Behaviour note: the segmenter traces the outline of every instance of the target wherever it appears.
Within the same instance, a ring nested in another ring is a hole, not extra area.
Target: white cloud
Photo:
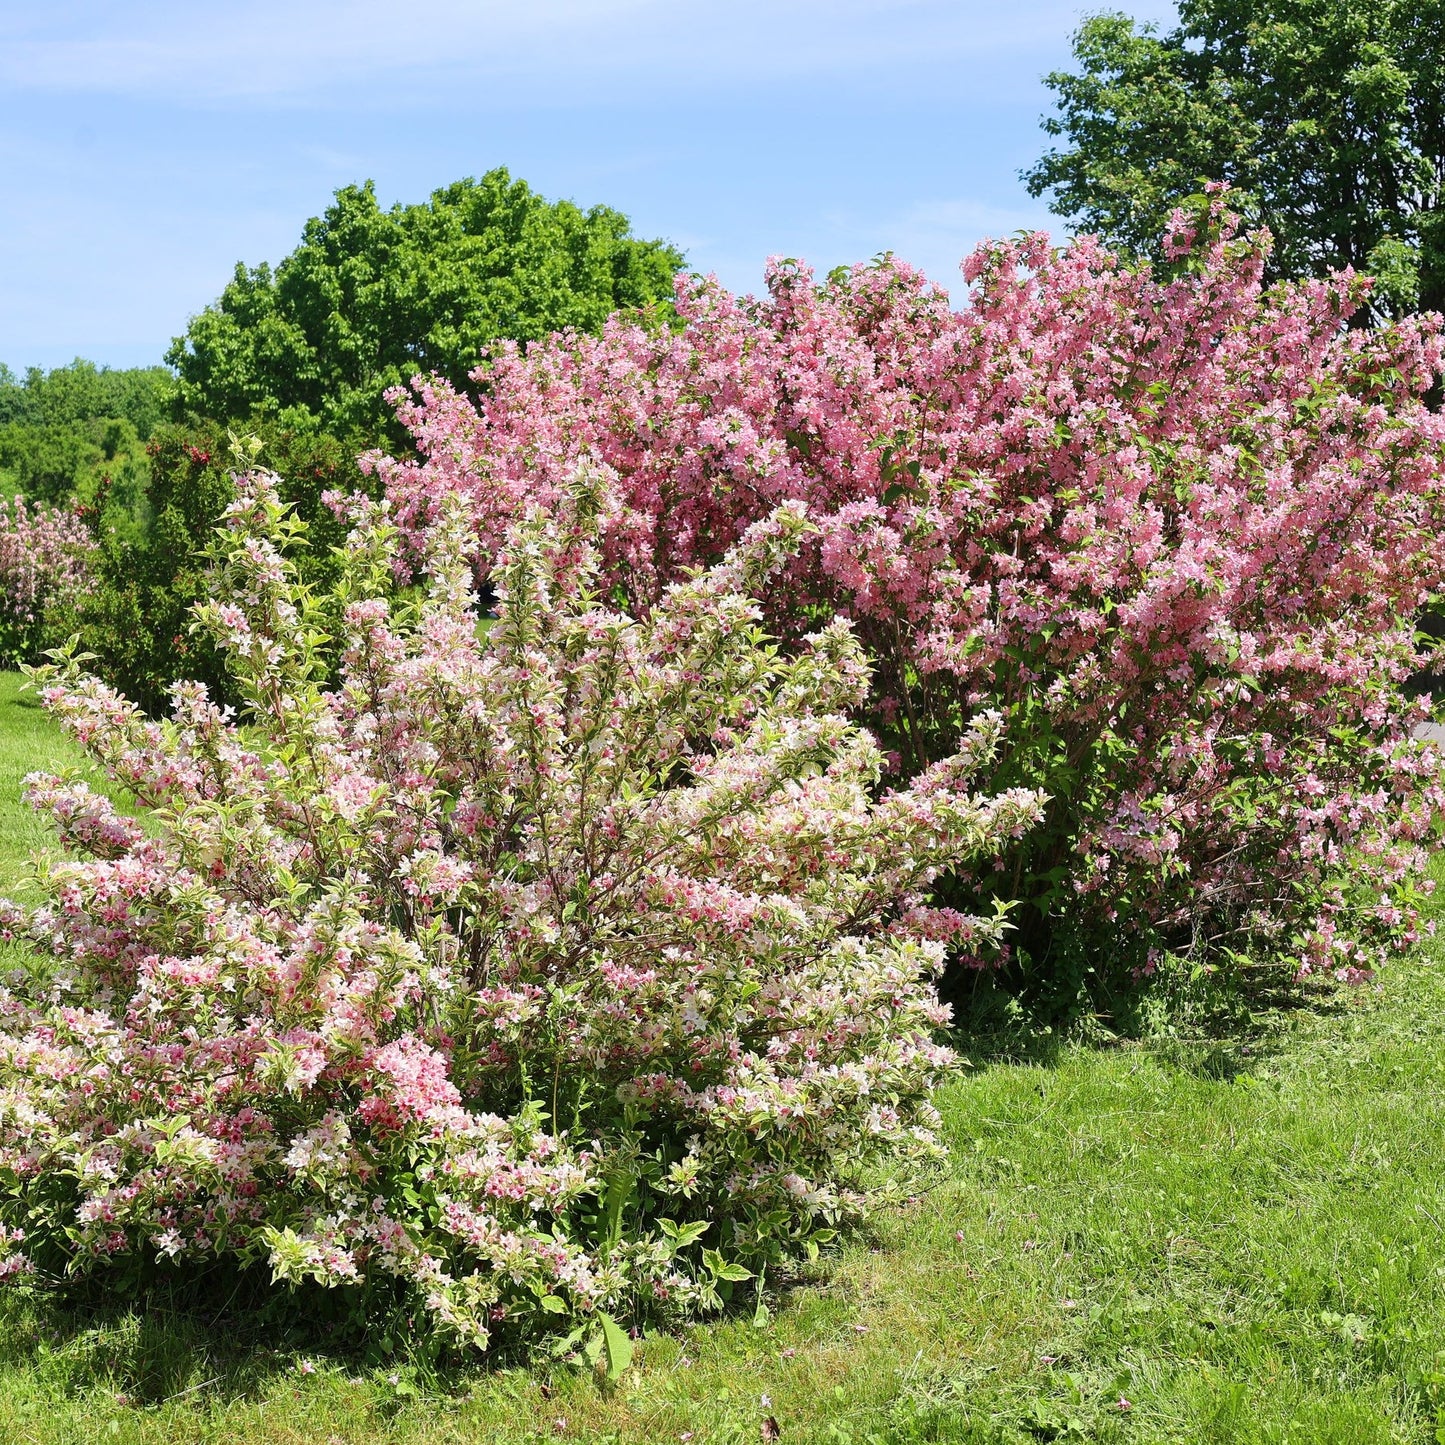
[[[876,83],[909,86],[919,70],[957,61],[959,86],[987,88],[989,71],[969,65],[1001,50],[1038,47],[1070,32],[1081,14],[1077,0],[1023,0],[1004,6],[993,0],[621,0],[434,0],[411,11],[390,0],[163,0],[33,6],[25,0],[5,0],[0,10],[0,82],[18,89],[132,94],[154,93],[204,103],[273,97],[295,103],[323,101],[335,90],[369,85],[373,103],[384,105],[390,95],[414,96],[417,85],[464,85],[472,104],[525,86],[529,102],[588,103],[649,88],[673,96],[698,87],[756,84],[845,72]]]

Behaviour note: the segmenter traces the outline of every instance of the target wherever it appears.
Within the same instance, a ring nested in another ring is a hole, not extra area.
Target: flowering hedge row
[[[957,880],[960,907],[1016,898],[1025,968],[1038,982],[1056,982],[1082,947],[1094,967],[1148,972],[1165,950],[1213,964],[1252,949],[1305,968],[1359,969],[1416,937],[1415,878],[1441,799],[1434,749],[1410,741],[1419,713],[1399,685],[1417,665],[1413,617],[1445,575],[1445,420],[1424,402],[1442,364],[1438,317],[1373,331],[1347,328],[1367,284],[1351,276],[1265,288],[1266,237],[1240,238],[1218,199],[1206,220],[1176,217],[1171,275],[1131,268],[1087,238],[1057,252],[1039,235],[981,246],[963,268],[972,289],[960,311],[917,272],[893,260],[815,278],[796,262],[774,264],[762,300],[738,300],[709,279],[682,278],[676,332],[615,320],[600,339],[567,334],[524,351],[506,346],[478,373],[479,404],[436,382],[396,398],[421,460],[372,458],[411,537],[422,538],[446,497],[466,498],[481,564],[523,506],[549,501],[584,457],[609,470],[612,503],[603,534],[605,586],[644,611],[688,567],[713,561],[780,502],[805,504],[817,527],[766,601],[766,625],[791,646],[832,615],[851,619],[875,670],[864,717],[894,751],[904,777],[919,774],[983,711],[1003,715],[1004,737],[988,786],[1039,786],[1051,796],[1043,825],[1001,852],[995,869]]]
[[[1445,421],[1424,402],[1443,359],[1438,318],[1371,333],[1347,328],[1363,282],[1261,286],[1264,240],[1239,238],[1218,205],[1197,237],[1182,216],[1171,242],[1178,274],[1132,271],[1089,241],[1055,253],[1037,236],[980,249],[963,310],[896,261],[814,279],[794,263],[774,266],[767,298],[740,302],[709,280],[683,283],[675,331],[626,324],[496,356],[477,406],[436,382],[399,401],[420,460],[371,459],[388,500],[350,502],[353,530],[333,570],[299,569],[289,549],[305,535],[265,473],[240,477],[197,622],[229,659],[241,718],[189,683],[159,723],[86,673],[74,651],[39,672],[46,704],[153,818],[148,832],[71,777],[27,780],[70,852],[41,864],[42,907],[0,906],[0,926],[37,952],[0,990],[0,1225],[13,1245],[0,1276],[83,1274],[142,1261],[264,1263],[278,1279],[355,1288],[364,1311],[388,1290],[458,1341],[594,1337],[623,1359],[626,1323],[711,1308],[782,1260],[808,1255],[867,1204],[870,1180],[937,1153],[931,1092],[951,1064],[934,980],[947,959],[992,964],[1011,946],[1031,980],[1059,984],[1080,952],[1105,969],[1148,973],[1164,950],[1212,963],[1249,949],[1348,974],[1414,938],[1418,865],[1445,798],[1401,684],[1417,662],[1412,618],[1445,581]],[[392,585],[418,567],[421,593]]]
[[[0,496],[0,668],[38,661],[43,648],[58,639],[57,611],[68,615],[73,604],[90,586],[94,541],[82,519],[72,512],[28,502],[18,495],[12,501]]]
[[[300,586],[285,548],[296,532],[266,475],[242,478],[201,624],[229,654],[247,710],[244,729],[196,684],[178,685],[171,719],[157,723],[69,661],[39,671],[45,703],[155,820],[149,834],[81,782],[36,774],[28,794],[53,817],[72,855],[41,867],[46,904],[3,917],[42,957],[0,990],[0,1219],[17,1241],[0,1274],[86,1273],[133,1259],[265,1261],[280,1280],[402,1288],[435,1327],[469,1344],[604,1327],[710,1306],[776,1261],[807,1254],[862,1207],[873,1170],[937,1153],[930,1092],[952,1057],[933,1037],[944,1017],[931,984],[949,942],[979,947],[1000,924],[928,905],[935,876],[994,854],[1039,817],[1037,793],[967,791],[997,743],[997,719],[981,716],[955,753],[881,793],[879,748],[848,716],[867,688],[866,662],[848,624],[833,621],[783,656],[762,637],[754,596],[795,557],[809,530],[800,507],[778,508],[711,569],[658,589],[645,620],[619,613],[596,597],[600,487],[585,480],[512,528],[491,569],[498,614],[488,629],[478,616],[456,508],[425,539],[426,597],[412,607],[387,601],[395,538],[382,509],[361,504],[333,599]],[[319,618],[341,616],[341,682],[330,687]]]

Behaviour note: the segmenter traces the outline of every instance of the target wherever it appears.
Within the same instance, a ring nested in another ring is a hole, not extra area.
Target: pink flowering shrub
[[[599,487],[583,482],[513,527],[490,569],[498,615],[480,620],[456,508],[427,534],[425,597],[407,605],[386,600],[395,536],[382,508],[359,509],[334,598],[299,586],[285,546],[296,531],[265,475],[241,479],[202,624],[231,656],[244,726],[193,684],[177,685],[171,719],[153,722],[70,660],[37,671],[46,706],[152,817],[147,832],[80,782],[33,775],[28,795],[51,815],[72,856],[40,865],[45,905],[4,915],[41,957],[0,992],[0,1221],[18,1239],[0,1273],[87,1273],[138,1258],[268,1264],[279,1280],[405,1289],[419,1318],[474,1346],[605,1323],[705,1309],[776,1261],[808,1254],[863,1207],[880,1174],[938,1154],[930,1093],[952,1058],[933,1038],[947,1015],[931,985],[950,939],[981,947],[1002,925],[930,905],[933,878],[994,854],[1040,815],[1033,791],[974,797],[967,782],[996,746],[997,719],[982,715],[956,750],[901,788],[879,790],[880,750],[846,715],[867,690],[867,664],[847,622],[832,622],[785,655],[765,641],[752,595],[797,553],[810,526],[799,506],[778,508],[711,569],[659,589],[645,619],[614,610],[596,595]],[[340,616],[340,683],[317,623]]]
[[[46,644],[58,640],[53,618],[93,585],[89,566],[95,543],[81,519],[72,513],[28,502],[18,494],[12,501],[0,496],[0,666],[7,667],[37,660]]]
[[[1441,800],[1435,751],[1410,739],[1424,705],[1406,702],[1399,684],[1417,665],[1413,618],[1445,576],[1445,420],[1422,399],[1441,371],[1440,321],[1431,316],[1379,331],[1346,329],[1367,285],[1357,277],[1264,287],[1267,237],[1239,239],[1218,203],[1198,238],[1181,214],[1172,241],[1179,275],[1130,268],[1089,238],[1055,251],[1042,234],[981,246],[963,266],[971,290],[961,310],[912,268],[892,260],[833,273],[822,285],[793,261],[773,265],[764,299],[736,299],[711,280],[681,278],[676,333],[615,320],[599,339],[565,334],[526,350],[506,346],[478,373],[479,405],[434,381],[395,398],[421,460],[373,459],[408,535],[420,540],[446,497],[467,499],[481,559],[524,506],[554,497],[582,457],[610,469],[616,501],[602,538],[604,585],[643,608],[689,567],[712,562],[780,502],[805,503],[817,525],[765,601],[768,626],[795,642],[836,614],[850,619],[874,667],[866,717],[895,752],[904,776],[920,775],[980,713],[999,711],[1005,731],[987,787],[1040,786],[1051,796],[1045,821],[955,887],[961,908],[1017,897],[1025,978],[1035,987],[1075,987],[1084,968],[1147,974],[1164,951],[1210,965],[1255,948],[1302,968],[1357,969],[1416,937],[1415,879]]]

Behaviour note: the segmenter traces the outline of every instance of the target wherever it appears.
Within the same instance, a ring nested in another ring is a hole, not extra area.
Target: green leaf
[[[550,1348],[550,1353],[555,1357],[560,1358],[568,1354],[580,1345],[587,1330],[587,1326],[583,1325],[575,1329],[566,1336],[553,1342]],[[600,1337],[598,1337],[599,1350],[600,1352]],[[596,1355],[591,1362],[595,1364]]]
[[[601,1357],[604,1341],[603,1333],[599,1330],[588,1339],[582,1350],[583,1356],[589,1366],[595,1369]]]
[[[734,1282],[753,1278],[752,1272],[741,1265],[726,1262],[718,1250],[708,1249],[703,1251],[703,1261],[705,1266],[716,1278]]]
[[[606,1353],[608,1380],[616,1382],[631,1364],[633,1356],[633,1343],[621,1326],[607,1313],[599,1312],[602,1339]]]
[[[661,1232],[673,1245],[675,1249],[680,1251],[695,1243],[710,1227],[709,1221],[697,1221],[681,1226],[671,1219],[663,1218],[658,1221]]]
[[[614,1249],[621,1239],[623,1214],[627,1204],[631,1199],[636,1187],[636,1179],[630,1172],[619,1171],[612,1174],[607,1183],[604,1208],[604,1240],[607,1251]]]

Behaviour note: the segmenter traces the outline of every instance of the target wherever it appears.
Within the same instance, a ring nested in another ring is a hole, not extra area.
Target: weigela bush
[[[1410,739],[1420,712],[1399,686],[1416,666],[1413,617],[1441,584],[1445,552],[1444,421],[1423,400],[1441,370],[1438,317],[1372,331],[1346,327],[1367,286],[1352,276],[1265,288],[1267,237],[1239,238],[1217,196],[1207,216],[1176,217],[1173,274],[1130,268],[1088,238],[1054,251],[1042,235],[983,245],[963,266],[971,290],[961,311],[909,266],[890,260],[833,273],[821,286],[796,262],[773,264],[766,298],[737,300],[710,279],[682,278],[675,334],[615,321],[604,335],[501,350],[480,372],[478,405],[437,382],[395,399],[418,444],[418,462],[373,459],[411,536],[421,537],[444,497],[467,497],[482,556],[528,500],[553,494],[583,456],[612,469],[619,504],[604,533],[605,582],[643,608],[686,568],[713,560],[781,501],[805,502],[818,525],[767,600],[767,624],[796,640],[836,613],[851,620],[875,668],[867,715],[909,776],[924,770],[981,711],[1001,712],[1005,737],[987,786],[1041,785],[1051,796],[1045,823],[1003,852],[996,871],[960,881],[962,907],[990,895],[1022,899],[1019,936],[1035,981],[1056,982],[1082,953],[1092,967],[1149,972],[1163,949],[1211,966],[1251,948],[1309,968],[1356,969],[1416,936],[1413,883],[1441,796],[1434,751]]]
[[[53,618],[58,611],[66,613],[79,596],[91,587],[94,542],[83,520],[72,512],[32,503],[17,495],[12,501],[0,496],[0,667],[37,661],[44,647],[57,640]]]
[[[371,503],[340,558],[340,608],[299,584],[285,546],[298,530],[262,474],[241,480],[202,624],[230,655],[245,711],[233,719],[197,683],[178,685],[171,719],[157,723],[70,660],[39,671],[45,704],[150,816],[146,831],[82,782],[34,775],[28,795],[52,815],[72,856],[42,864],[43,907],[6,915],[42,956],[0,995],[0,1215],[18,1240],[3,1272],[87,1273],[136,1259],[268,1261],[278,1279],[414,1294],[418,1316],[470,1344],[714,1306],[737,1282],[809,1252],[860,1209],[884,1173],[938,1153],[930,1092],[952,1058],[933,1038],[946,1016],[930,983],[950,938],[983,941],[1001,925],[928,905],[934,876],[995,852],[1040,814],[1035,792],[975,798],[966,785],[996,744],[997,719],[982,718],[955,752],[903,788],[880,792],[878,745],[845,716],[867,689],[867,665],[847,623],[834,621],[786,657],[766,642],[750,599],[800,546],[809,523],[795,505],[754,526],[718,566],[660,589],[645,620],[612,609],[594,595],[600,487],[583,483],[513,529],[491,570],[497,617],[479,618],[459,517],[443,518],[426,543],[426,596],[405,606],[386,600],[395,533]],[[342,617],[340,685],[316,621]]]

